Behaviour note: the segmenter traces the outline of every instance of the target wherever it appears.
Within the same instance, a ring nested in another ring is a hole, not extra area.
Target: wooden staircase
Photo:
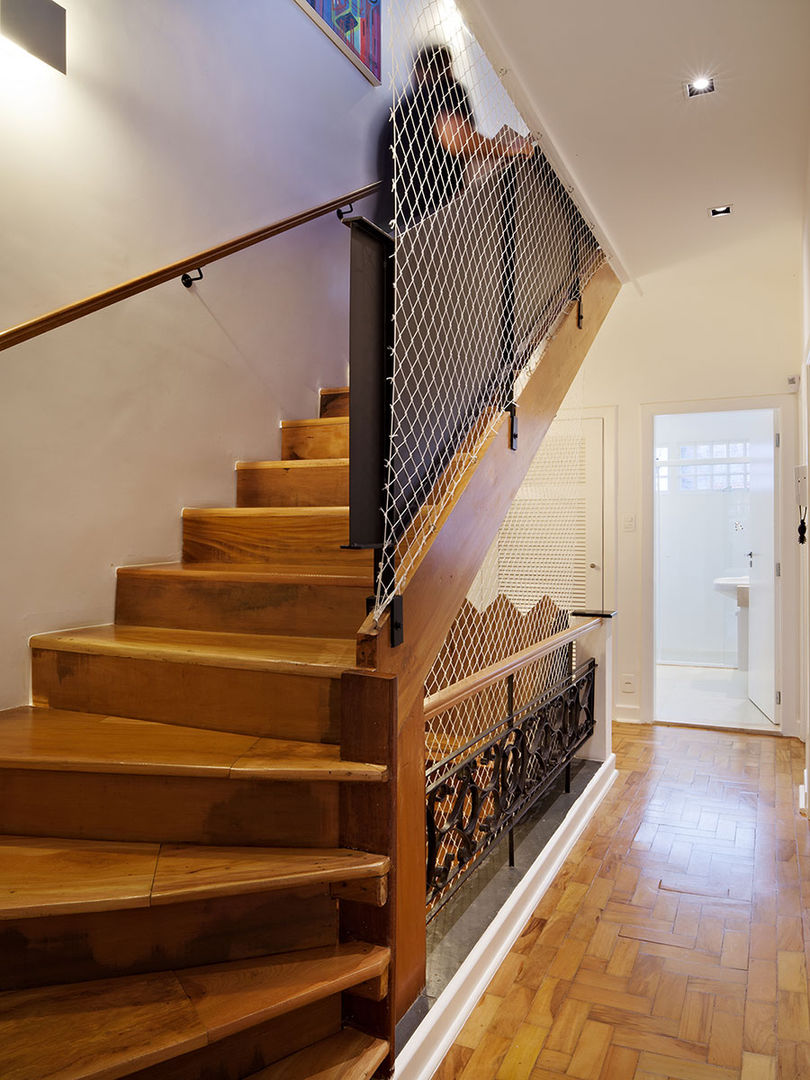
[[[39,635],[32,639],[33,705],[0,713],[0,1075],[5,1080],[45,1079],[232,1080],[365,1080],[389,1057],[389,1042],[346,1022],[385,1011],[389,957],[384,931],[389,861],[386,852],[370,850],[376,830],[360,828],[358,806],[385,804],[390,771],[379,752],[355,761],[358,735],[346,731],[343,675],[355,666],[355,640],[373,578],[370,553],[347,551],[348,393],[323,390],[320,419],[284,424],[281,462],[240,463],[237,472],[237,508],[184,511],[182,564],[123,568],[118,573],[115,625]]]

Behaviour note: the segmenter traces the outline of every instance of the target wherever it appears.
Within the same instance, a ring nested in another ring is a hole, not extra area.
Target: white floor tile
[[[747,698],[746,683],[746,672],[735,669],[658,664],[656,668],[656,699],[655,718],[659,721],[774,732],[777,727]]]

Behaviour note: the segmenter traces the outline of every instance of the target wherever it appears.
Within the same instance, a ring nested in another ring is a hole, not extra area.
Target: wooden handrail
[[[503,660],[484,668],[470,676],[427,697],[424,703],[424,719],[428,720],[478,693],[516,671],[543,658],[558,649],[576,640],[602,623],[602,617],[592,617],[579,625],[557,633],[530,647],[515,653]]]
[[[381,183],[377,181],[347,194],[216,246],[62,308],[6,330],[0,334],[0,351],[11,347],[103,308],[155,287],[181,275],[227,257],[253,245],[292,229],[373,194],[380,189]]]

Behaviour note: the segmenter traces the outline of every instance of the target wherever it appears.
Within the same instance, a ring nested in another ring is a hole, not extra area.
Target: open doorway
[[[775,412],[772,408],[714,412],[658,414],[654,418],[654,539],[655,719],[663,721],[771,731],[777,726],[775,532]]]

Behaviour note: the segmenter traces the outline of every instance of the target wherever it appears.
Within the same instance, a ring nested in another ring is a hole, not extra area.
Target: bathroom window
[[[750,448],[748,442],[735,442],[718,441],[714,442],[679,443],[677,447],[677,460],[671,462],[668,447],[656,448],[656,474],[658,479],[657,490],[664,492],[669,490],[669,466],[675,470],[676,490],[683,492],[750,490],[750,465],[747,459]],[[662,484],[662,473],[666,475]],[[661,464],[666,461],[666,467]]]

